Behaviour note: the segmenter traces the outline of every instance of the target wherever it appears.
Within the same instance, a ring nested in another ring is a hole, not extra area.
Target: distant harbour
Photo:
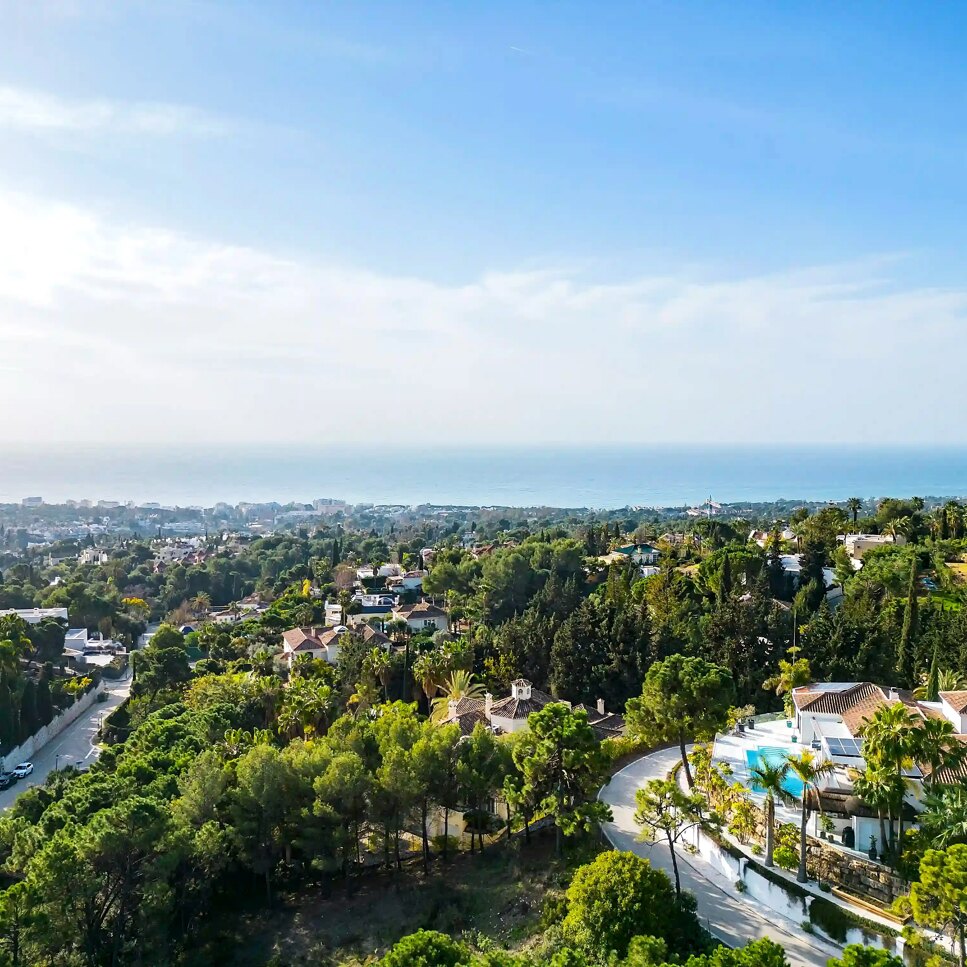
[[[0,449],[0,502],[18,502],[26,496],[41,495],[47,503],[84,498],[145,501],[184,506],[247,501],[310,502],[317,497],[335,497],[349,502],[614,508],[626,506],[680,506],[700,504],[710,496],[718,502],[761,502],[777,500],[842,500],[851,497],[967,495],[967,448],[839,446],[638,446],[433,448],[393,445],[366,447],[199,446],[118,448],[94,447],[33,448],[18,444]]]

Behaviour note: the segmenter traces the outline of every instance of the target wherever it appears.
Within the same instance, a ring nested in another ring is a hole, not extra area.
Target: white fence
[[[75,721],[97,701],[97,697],[106,687],[102,681],[98,686],[88,692],[72,705],[54,717],[50,723],[40,729],[19,746],[14,748],[1,759],[8,770],[21,761],[29,761],[49,742]]]

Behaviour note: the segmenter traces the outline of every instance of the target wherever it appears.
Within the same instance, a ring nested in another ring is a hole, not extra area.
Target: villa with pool
[[[878,815],[854,794],[851,776],[864,769],[862,729],[878,708],[902,702],[916,718],[939,717],[951,722],[959,740],[967,744],[967,691],[941,692],[939,702],[916,701],[911,693],[866,682],[852,683],[812,683],[793,690],[794,717],[763,716],[751,719],[730,732],[716,735],[712,760],[729,764],[735,780],[748,788],[754,800],[764,795],[750,777],[751,770],[762,762],[781,762],[807,748],[821,761],[832,762],[835,768],[819,781],[818,797],[809,791],[811,813],[807,830],[813,837],[820,834],[821,817],[825,817],[830,840],[842,848],[866,854],[872,837],[880,837]],[[929,773],[928,765],[912,763],[906,773],[908,789],[904,804],[904,825],[914,824],[923,802],[923,784]],[[804,789],[799,778],[788,774],[783,786],[795,802],[788,806],[777,804],[777,821],[798,823]],[[967,776],[967,767],[942,770],[941,779],[949,782]]]

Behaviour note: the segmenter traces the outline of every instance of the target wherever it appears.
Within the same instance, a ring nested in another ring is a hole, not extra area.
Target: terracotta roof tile
[[[940,692],[940,697],[948,703],[954,710],[957,714],[963,714],[967,709],[967,690],[960,690],[956,691],[948,691]]]
[[[883,693],[880,687],[868,682],[861,682],[839,691],[823,690],[817,690],[815,697],[804,703],[797,703],[800,710],[823,714],[836,714],[841,715],[848,709],[877,694],[882,699]]]

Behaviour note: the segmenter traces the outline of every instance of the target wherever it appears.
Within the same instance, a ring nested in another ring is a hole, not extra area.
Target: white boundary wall
[[[20,746],[14,748],[3,757],[4,766],[8,771],[21,761],[29,761],[49,742],[75,721],[97,701],[97,696],[104,691],[106,684],[102,681],[98,686],[87,693],[71,706],[54,717],[50,723],[39,730],[30,737]]]
[[[798,924],[808,919],[813,896],[800,897],[751,868],[747,859],[734,857],[698,827],[694,827],[682,837],[682,841],[695,849],[698,855],[720,875],[726,877],[734,883],[742,882],[749,897],[786,919]],[[827,936],[815,923],[813,928],[817,934],[840,946],[847,944],[861,944],[888,949],[892,953],[903,956],[903,938],[884,937],[867,931],[858,926],[848,928],[845,942]]]

